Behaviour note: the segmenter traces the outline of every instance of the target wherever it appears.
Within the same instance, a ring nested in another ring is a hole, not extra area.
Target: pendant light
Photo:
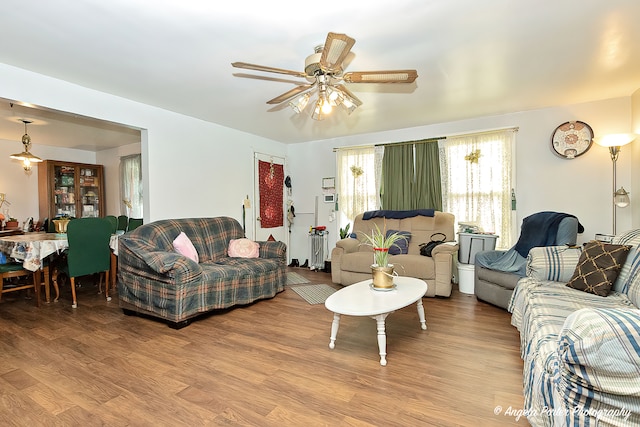
[[[10,155],[11,159],[19,160],[23,162],[23,169],[28,173],[31,169],[31,164],[34,163],[42,162],[42,159],[30,153],[29,149],[31,145],[31,138],[27,132],[27,125],[33,122],[23,119],[22,121],[25,126],[25,133],[22,137],[22,142],[24,146],[24,151],[20,153]]]

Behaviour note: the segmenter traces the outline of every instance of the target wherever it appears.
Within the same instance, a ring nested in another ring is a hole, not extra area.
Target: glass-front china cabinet
[[[103,165],[86,164],[47,160],[38,164],[39,212],[41,221],[46,218],[50,219],[61,216],[76,217],[100,217],[105,215],[104,208],[104,188]]]

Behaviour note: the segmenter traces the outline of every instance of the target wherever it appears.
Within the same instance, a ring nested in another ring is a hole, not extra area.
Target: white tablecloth
[[[0,238],[0,251],[6,254],[7,256],[23,262],[24,268],[31,271],[35,271],[41,268],[43,259],[54,253],[59,253],[68,247],[68,243],[66,234],[58,234],[37,232],[39,233],[27,233],[20,235],[9,236]]]
[[[35,271],[41,268],[43,260],[50,255],[61,252],[68,247],[67,234],[58,234],[38,232],[39,233],[27,233],[20,235],[9,236],[0,238],[0,251],[7,256],[23,262],[24,268],[31,271]],[[115,255],[118,256],[118,239],[119,235],[115,234],[110,237],[110,247]]]

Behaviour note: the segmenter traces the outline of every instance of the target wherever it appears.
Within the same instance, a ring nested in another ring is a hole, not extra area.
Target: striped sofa
[[[186,326],[192,318],[208,311],[251,303],[260,299],[271,298],[283,290],[286,282],[286,245],[281,242],[269,241],[259,242],[259,258],[241,258],[228,256],[229,240],[244,238],[243,228],[235,219],[227,217],[210,218],[168,219],[145,224],[119,237],[118,252],[118,282],[119,304],[126,314],[141,313],[165,320],[171,327],[178,328]],[[192,242],[198,254],[198,263],[174,251],[173,241],[182,231]]]
[[[616,236],[613,243],[633,245],[610,294],[604,297],[566,287],[574,271],[580,255],[580,248],[555,247],[533,248],[527,260],[527,276],[519,281],[508,308],[512,315],[511,323],[519,330],[521,342],[521,355],[524,362],[524,376],[525,413],[532,426],[621,426],[640,425],[640,309],[640,230],[632,230]]]

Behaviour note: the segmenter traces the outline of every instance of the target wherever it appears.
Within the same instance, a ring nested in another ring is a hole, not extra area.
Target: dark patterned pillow
[[[566,286],[579,290],[601,296],[607,296],[609,293],[624,263],[631,248],[629,245],[622,245],[610,244],[594,240],[584,244],[584,249],[580,257],[575,271]]]
[[[406,231],[392,230],[388,230],[386,233],[386,238],[393,234],[397,234],[404,237],[396,241],[389,249],[388,253],[391,255],[408,254],[408,245],[411,238],[411,233]]]

